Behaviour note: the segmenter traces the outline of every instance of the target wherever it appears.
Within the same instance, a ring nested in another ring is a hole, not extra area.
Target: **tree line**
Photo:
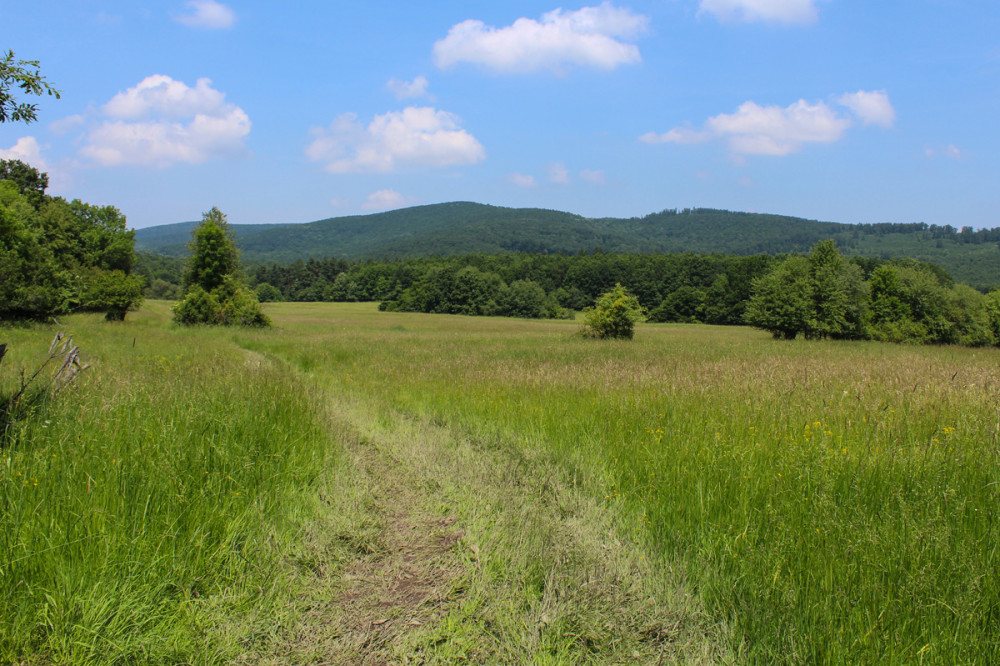
[[[47,195],[48,176],[19,160],[0,160],[0,320],[23,319],[42,319],[75,311],[104,311],[108,320],[122,320],[130,309],[136,308],[143,298],[143,280],[132,273],[135,260],[133,231],[126,229],[126,217],[114,206],[96,206],[76,200],[71,201]]]
[[[895,342],[949,344],[980,346],[1000,344],[1000,288],[984,294],[966,285],[954,283],[947,275],[927,264],[900,262],[879,262],[866,272],[856,263],[845,259],[831,239],[816,244],[809,256],[791,256],[779,262],[767,273],[755,279],[744,317],[746,323],[771,332],[777,338],[793,339],[800,334],[813,339],[870,339]]]

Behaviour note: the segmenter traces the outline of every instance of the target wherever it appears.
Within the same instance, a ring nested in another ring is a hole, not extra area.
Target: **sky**
[[[192,220],[216,205],[235,223],[292,223],[449,201],[557,209],[592,217],[634,217],[673,208],[702,207],[781,214],[846,223],[913,222],[979,227],[1000,227],[1000,4],[993,0],[649,0],[560,4],[558,0],[282,3],[247,0],[49,0],[3,4],[0,49],[41,63],[41,72],[62,96],[24,99],[38,103],[38,122],[0,124],[0,159],[21,159],[50,174],[50,194],[120,208],[134,228]]]

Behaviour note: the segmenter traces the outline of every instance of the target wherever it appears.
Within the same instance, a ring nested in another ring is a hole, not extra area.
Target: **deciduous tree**
[[[48,96],[60,97],[60,92],[51,86],[40,73],[40,61],[17,60],[13,51],[9,50],[0,60],[0,123],[10,121],[30,123],[37,119],[37,104],[22,102],[15,96],[16,90],[25,95]]]

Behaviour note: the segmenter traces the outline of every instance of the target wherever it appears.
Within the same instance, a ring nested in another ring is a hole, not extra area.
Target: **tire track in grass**
[[[724,627],[711,626],[677,569],[648,560],[648,554],[616,524],[616,515],[578,489],[543,453],[531,454],[497,443],[476,442],[444,427],[344,396],[330,396],[331,412],[346,454],[321,494],[323,511],[297,558],[304,566],[301,622],[265,654],[246,659],[258,663],[391,664],[455,663],[626,664],[709,663],[732,661],[722,648]]]

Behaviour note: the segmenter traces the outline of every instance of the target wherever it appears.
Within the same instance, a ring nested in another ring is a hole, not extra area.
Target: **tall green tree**
[[[753,280],[752,295],[745,311],[744,320],[749,325],[769,331],[776,338],[793,339],[807,328],[812,312],[812,304],[809,280],[809,263],[805,257],[792,256],[779,263],[769,273]]]
[[[222,285],[227,276],[238,276],[240,271],[239,252],[236,246],[235,237],[228,224],[228,217],[214,206],[210,211],[203,214],[202,223],[192,232],[192,241],[187,245],[192,255],[184,274],[183,283],[185,291],[194,285],[198,285],[206,291],[210,292]]]
[[[859,339],[865,336],[864,322],[868,304],[868,286],[858,265],[845,261],[832,239],[816,243],[808,257],[792,256],[780,263],[769,273],[753,282],[753,294],[743,316],[747,324],[770,331],[776,338],[794,339],[800,332],[810,339],[837,338]]]
[[[805,331],[807,337],[819,339],[828,338],[860,338],[864,336],[864,318],[868,302],[868,290],[859,267],[845,261],[833,240],[827,240],[816,243],[809,256],[809,287],[811,310]]]
[[[193,231],[189,248],[192,254],[184,274],[184,298],[174,306],[174,321],[186,325],[204,324],[218,325],[269,326],[271,321],[263,313],[257,295],[243,284],[238,252],[233,235],[228,226],[227,217],[216,206],[203,215],[202,222]]]
[[[49,96],[60,97],[60,92],[50,85],[40,73],[40,61],[17,60],[11,49],[0,59],[0,123],[10,121],[30,123],[37,119],[37,104],[22,102],[15,96],[17,90],[23,95]]]

